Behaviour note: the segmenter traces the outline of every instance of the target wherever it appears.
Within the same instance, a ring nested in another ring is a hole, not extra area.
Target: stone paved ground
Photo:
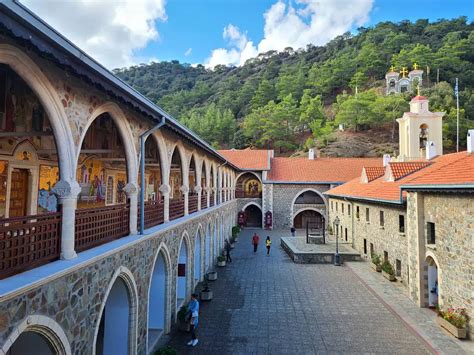
[[[286,354],[368,353],[391,354],[424,354],[432,352],[428,345],[361,282],[360,278],[348,267],[337,267],[330,265],[315,265],[293,264],[280,247],[278,232],[271,232],[273,244],[271,256],[267,257],[263,246],[254,256],[250,240],[252,232],[247,230],[241,235],[232,255],[234,261],[225,268],[218,268],[219,280],[210,284],[215,296],[211,302],[202,304],[199,331],[200,342],[196,348],[189,348],[185,345],[189,335],[175,334],[169,345],[177,349],[180,354],[190,353],[203,354]],[[261,240],[267,232],[261,232]]]

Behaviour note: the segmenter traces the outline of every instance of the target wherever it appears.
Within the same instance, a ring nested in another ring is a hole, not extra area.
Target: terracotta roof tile
[[[317,158],[313,160],[306,158],[287,158],[280,157],[271,159],[271,169],[266,180],[281,182],[329,182],[340,183],[348,181],[360,175],[361,170],[365,166],[382,166],[382,158]]]
[[[400,203],[406,198],[406,193],[401,191],[401,186],[432,185],[465,185],[469,184],[474,185],[474,154],[469,154],[466,152],[461,152],[437,157],[424,167],[394,181],[387,181],[386,176],[378,178],[369,183],[362,183],[360,178],[354,179],[342,185],[336,187],[326,192],[327,195],[349,197],[361,199],[393,202]]]
[[[371,166],[373,167],[364,167],[365,172],[367,179],[368,182],[370,182],[384,175],[385,173],[385,169],[383,166],[375,167]]]
[[[233,150],[217,150],[223,157],[234,165],[243,170],[268,170],[269,157],[273,155],[273,152],[270,150],[255,150],[251,149],[237,150],[231,149]]]
[[[427,162],[428,161],[423,162],[419,161],[421,162],[389,162],[390,170],[392,176],[394,180],[397,180],[425,167],[431,163]]]

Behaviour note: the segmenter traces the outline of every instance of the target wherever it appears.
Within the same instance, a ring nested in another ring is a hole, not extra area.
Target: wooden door
[[[26,216],[27,212],[28,190],[28,181],[29,175],[28,170],[24,169],[12,169],[11,180],[10,200],[9,211],[9,217],[13,217]]]

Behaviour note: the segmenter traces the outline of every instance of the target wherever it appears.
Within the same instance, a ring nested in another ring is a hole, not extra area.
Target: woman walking
[[[268,257],[270,253],[271,243],[272,243],[270,238],[271,237],[267,236],[266,241],[267,255]]]

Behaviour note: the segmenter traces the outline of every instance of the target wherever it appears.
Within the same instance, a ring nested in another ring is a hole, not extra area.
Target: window
[[[344,203],[342,203],[341,206],[341,211],[343,215],[344,213]]]
[[[334,210],[333,200],[332,202],[331,200],[331,210]]]
[[[367,252],[367,239],[364,239],[364,253],[366,256]]]
[[[380,226],[383,227],[384,225],[384,211],[380,211]]]
[[[372,243],[370,243],[370,255],[372,256],[374,253],[374,244]]]
[[[336,204],[336,213],[338,210],[338,202],[336,202],[335,206]]]
[[[348,204],[348,209],[347,207],[348,213],[349,217],[351,214],[351,206],[352,205]]]
[[[396,276],[401,277],[401,261],[398,259],[396,259]]]
[[[388,258],[388,252],[386,251],[383,252],[384,258],[384,262],[388,262],[389,261]]]
[[[405,219],[404,215],[399,215],[399,232],[401,233],[405,233]]]
[[[348,239],[348,231],[346,227],[345,229],[345,240],[347,243]]]
[[[360,211],[359,206],[356,206],[356,218],[359,219],[360,217]]]
[[[435,244],[436,240],[435,231],[435,224],[431,222],[427,222],[427,243],[430,244]]]
[[[370,219],[369,208],[366,208],[366,222],[370,222]]]

